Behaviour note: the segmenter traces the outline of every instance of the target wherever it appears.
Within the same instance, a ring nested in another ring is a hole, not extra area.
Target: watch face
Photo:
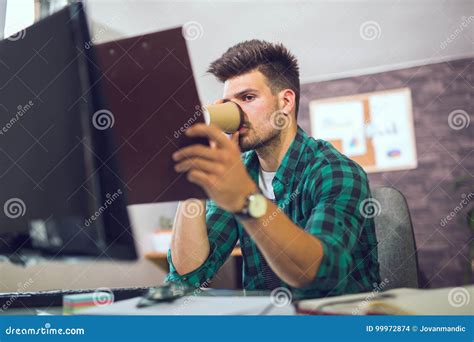
[[[249,215],[255,218],[259,218],[266,214],[267,208],[267,199],[261,194],[254,194],[249,197],[249,203],[248,207]]]

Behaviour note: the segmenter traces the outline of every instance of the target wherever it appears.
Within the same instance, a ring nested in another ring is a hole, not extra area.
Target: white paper
[[[187,296],[170,303],[162,303],[144,308],[137,308],[136,306],[141,297],[120,301],[107,306],[91,308],[78,313],[82,315],[258,315],[262,314],[271,315],[295,315],[295,310],[291,304],[280,307],[273,305],[269,297],[253,296]]]
[[[375,157],[377,165],[382,165],[386,168],[392,168],[401,165],[412,165],[416,159],[412,145],[412,134],[411,127],[408,120],[409,115],[406,103],[406,93],[394,93],[392,94],[375,95],[369,97],[369,104],[371,116],[372,134],[372,140],[375,147]]]
[[[364,128],[364,110],[362,101],[349,101],[351,102],[329,103],[315,103],[311,106],[312,128],[313,135],[318,139],[331,140],[342,140],[343,153],[349,157],[357,156],[365,154],[367,150]]]

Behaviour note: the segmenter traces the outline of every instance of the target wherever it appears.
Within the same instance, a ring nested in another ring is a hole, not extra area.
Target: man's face
[[[274,140],[279,137],[281,131],[272,125],[272,114],[279,110],[277,94],[274,95],[266,82],[265,76],[259,71],[255,70],[245,74],[228,79],[224,84],[224,100],[230,100],[240,105],[244,113],[243,126],[239,131],[239,141],[240,147],[243,152],[265,146]]]

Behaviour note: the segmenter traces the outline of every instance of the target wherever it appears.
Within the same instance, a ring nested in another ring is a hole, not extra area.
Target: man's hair
[[[255,39],[236,44],[230,48],[218,59],[211,63],[207,71],[223,82],[233,77],[241,75],[256,69],[264,75],[273,94],[288,88],[294,91],[296,95],[295,102],[295,114],[297,118],[298,113],[300,94],[299,69],[296,57],[285,47],[281,44],[275,44],[260,40]]]

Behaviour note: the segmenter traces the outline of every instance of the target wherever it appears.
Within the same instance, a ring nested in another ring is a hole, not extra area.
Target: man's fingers
[[[215,101],[214,102],[213,104],[215,105],[220,104],[227,102],[223,99],[219,99]]]
[[[234,143],[238,146],[239,146],[239,132],[237,131],[235,132],[231,135],[231,141]]]
[[[192,170],[187,173],[187,179],[191,182],[196,184],[207,190],[211,187],[213,186],[212,180],[210,179],[209,175],[202,171],[198,170]]]
[[[215,149],[205,146],[201,144],[194,144],[196,145],[191,145],[183,148],[173,153],[172,157],[174,161],[178,162],[179,161],[186,158],[198,157],[207,159],[213,161],[220,161],[220,155]]]
[[[206,137],[211,140],[215,141],[219,147],[224,147],[229,146],[229,141],[225,134],[216,126],[212,124],[208,125],[201,123],[199,123],[192,126],[185,131],[185,134],[190,137]]]
[[[188,158],[175,165],[175,170],[178,172],[185,172],[191,169],[196,169],[210,173],[218,171],[221,166],[215,162],[200,158]]]

